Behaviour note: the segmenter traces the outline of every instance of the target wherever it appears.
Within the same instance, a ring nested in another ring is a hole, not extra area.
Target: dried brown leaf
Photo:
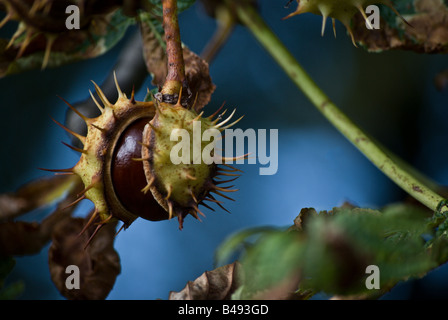
[[[443,0],[417,0],[409,1],[408,7],[412,9],[413,13],[404,15],[409,25],[399,21],[394,27],[381,20],[381,28],[377,30],[370,30],[365,27],[365,22],[360,14],[354,20],[354,33],[356,41],[360,43],[370,51],[378,51],[394,49],[399,49],[410,50],[421,53],[448,53],[448,7]]]
[[[146,64],[148,71],[153,77],[152,84],[156,86],[160,87],[164,84],[167,72],[167,61],[165,52],[165,48],[161,44],[161,39],[159,39],[157,33],[146,23],[140,23],[140,29],[142,38],[143,46],[143,53]]]
[[[204,106],[208,104],[214,91],[216,87],[212,82],[209,72],[209,66],[207,62],[196,54],[188,49],[189,48],[184,47],[184,54],[185,68],[186,78],[190,89],[193,94],[194,99],[196,99],[194,106],[195,111],[198,112],[203,109]]]
[[[209,66],[207,62],[196,54],[184,46],[183,49],[183,55],[185,66],[185,73],[188,86],[192,94],[193,99],[197,99],[194,105],[195,112],[199,112],[209,102],[216,87],[212,82],[209,72]],[[165,52],[165,48],[161,45],[161,40],[153,29],[147,23],[141,23],[140,28],[142,36],[144,57],[148,71],[153,77],[152,84],[158,87],[162,87],[165,82],[167,71],[167,60]]]
[[[183,290],[179,292],[170,291],[169,300],[227,300],[231,298],[231,296],[240,285],[240,274],[242,271],[241,266],[238,261],[233,263],[223,266],[213,270],[204,272],[200,277],[193,281],[189,281]]]
[[[80,191],[79,184],[76,183],[64,200],[59,203],[55,211],[53,212],[41,222],[8,221],[0,223],[0,256],[35,254],[39,252],[50,240],[52,231],[59,222],[69,217],[76,206],[67,207],[76,199],[76,194]],[[58,193],[62,190],[57,190],[58,186],[58,182],[62,182],[59,176],[56,181],[51,179],[40,180],[22,188],[19,196],[15,200],[23,198],[25,203],[28,199],[31,204],[46,203],[48,199],[53,198],[55,192]],[[48,190],[40,189],[39,186],[44,187],[42,184],[50,188],[52,192]],[[38,195],[43,196],[40,200]]]
[[[106,298],[114,286],[117,276],[121,273],[121,268],[119,256],[113,246],[116,223],[109,223],[104,225],[95,236],[88,246],[85,247],[97,226],[93,225],[80,235],[80,233],[87,221],[81,218],[69,218],[58,224],[53,233],[52,238],[53,242],[49,249],[49,265],[51,278],[54,283],[61,294],[68,299],[73,300],[101,300]],[[80,289],[68,289],[66,285],[66,281],[69,274],[66,273],[66,268],[71,265],[76,265],[79,269],[80,281]]]
[[[39,178],[24,185],[15,192],[0,194],[0,220],[8,220],[40,207],[50,204],[76,184],[78,178],[76,176],[62,175],[55,175],[55,176]]]

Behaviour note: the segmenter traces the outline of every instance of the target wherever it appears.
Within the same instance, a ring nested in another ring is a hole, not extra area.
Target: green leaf
[[[291,232],[276,231],[267,233],[260,237],[256,245],[248,250],[243,260],[244,280],[244,287],[240,293],[240,299],[247,299],[255,298],[266,290],[282,284],[282,282],[290,282],[296,277],[293,275],[297,274],[304,248],[302,243],[299,241],[297,233]],[[296,282],[295,287],[298,287]]]
[[[219,246],[215,252],[215,265],[222,265],[226,263],[231,256],[241,249],[247,248],[250,244],[251,239],[271,232],[275,232],[277,229],[270,227],[259,227],[240,231],[230,236]]]
[[[380,288],[389,288],[399,281],[418,276],[436,266],[425,248],[425,242],[422,235],[429,231],[426,222],[426,214],[411,206],[400,205],[386,208],[382,212],[362,209],[344,210],[339,211],[332,217],[321,217],[314,219],[308,231],[307,248],[303,263],[303,268],[306,279],[305,287],[337,294],[365,294],[369,292],[364,284],[365,276],[365,270],[368,265],[377,265],[381,271]]]
[[[377,210],[354,208],[335,208],[329,212],[323,211],[318,214],[312,209],[301,210],[307,216],[303,225],[303,218],[295,218],[296,225],[288,231],[255,229],[246,230],[235,235],[226,241],[217,251],[217,257],[229,257],[236,249],[244,247],[245,251],[240,255],[245,277],[242,287],[238,292],[238,297],[245,299],[257,297],[262,293],[277,291],[286,283],[297,283],[296,291],[306,293],[323,291],[330,294],[347,295],[355,295],[359,297],[376,296],[387,291],[398,282],[423,275],[437,265],[433,255],[426,247],[425,235],[432,235],[433,231],[429,228],[427,211],[410,205],[396,204]],[[377,265],[380,270],[380,290],[368,290],[365,285],[366,269],[370,265]],[[250,246],[246,245],[248,237],[259,236]]]

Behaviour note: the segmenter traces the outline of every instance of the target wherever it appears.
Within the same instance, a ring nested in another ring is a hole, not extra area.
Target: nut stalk
[[[182,46],[178,21],[178,17],[177,0],[162,0],[163,12],[163,26],[165,34],[166,43],[167,65],[168,70],[165,82],[161,91],[162,95],[172,95],[179,94],[182,87],[185,82],[185,69]]]

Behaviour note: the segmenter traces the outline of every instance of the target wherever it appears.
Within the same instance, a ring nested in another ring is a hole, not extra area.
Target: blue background
[[[326,121],[243,27],[237,27],[210,67],[211,76],[217,88],[206,110],[210,114],[225,101],[228,108],[237,108],[237,115],[246,115],[239,125],[240,129],[279,129],[278,173],[271,176],[259,176],[259,165],[238,165],[246,173],[235,182],[240,191],[234,194],[236,202],[226,201],[226,206],[231,212],[202,210],[208,215],[200,222],[190,217],[186,219],[183,230],[179,232],[177,221],[150,222],[140,219],[117,237],[115,247],[121,258],[122,271],[108,299],[167,299],[170,290],[178,291],[205,271],[213,269],[214,250],[225,238],[242,229],[264,225],[290,226],[302,207],[313,207],[319,210],[328,210],[347,201],[359,206],[377,208],[405,197],[404,193],[391,182]],[[343,27],[338,23],[336,40],[329,27],[324,37],[320,37],[321,17],[309,13],[285,21],[281,19],[296,8],[294,2],[288,10],[284,8],[285,1],[266,1],[260,1],[261,14],[297,59],[335,103],[358,124],[384,144],[441,184],[448,184],[447,151],[444,147],[448,131],[448,94],[437,91],[433,84],[434,76],[448,66],[443,55],[421,55],[410,52],[386,52],[382,54],[370,54],[353,46]],[[86,99],[93,88],[90,80],[101,83],[115,63],[126,39],[104,56],[55,69],[33,71],[0,79],[0,136],[2,140],[0,163],[0,192],[13,191],[24,183],[43,175],[37,168],[64,168],[73,166],[80,157],[60,143],[70,141],[66,133],[51,121],[51,117],[63,123],[66,107],[56,94],[73,103]],[[62,299],[50,279],[47,261],[48,245],[37,255],[17,258],[17,265],[8,281],[24,280],[26,288],[22,299]],[[195,5],[180,16],[182,40],[195,52],[200,52],[214,32],[215,22],[205,14],[200,5]],[[443,266],[428,274],[423,280],[408,282],[398,286],[384,298],[448,297],[447,268]],[[151,81],[149,76],[136,98],[142,100]],[[27,220],[41,219],[47,210],[29,213]],[[83,215],[91,205],[86,200],[78,214]],[[9,24],[1,31],[5,33],[12,30]],[[137,30],[130,29],[127,38]]]

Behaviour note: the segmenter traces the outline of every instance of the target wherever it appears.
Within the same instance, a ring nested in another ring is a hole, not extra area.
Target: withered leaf
[[[58,224],[53,233],[52,238],[52,243],[49,249],[49,266],[51,278],[54,283],[61,294],[68,299],[73,300],[101,300],[106,298],[114,286],[117,276],[121,273],[121,268],[119,256],[113,246],[116,223],[109,223],[104,225],[95,236],[88,246],[85,247],[97,226],[93,225],[84,232],[80,234],[87,221],[81,218],[69,218]],[[73,264],[79,268],[80,282],[80,289],[67,289],[66,282],[68,275],[65,268]]]
[[[61,196],[77,183],[77,176],[69,175],[56,175],[49,177],[43,177],[32,181],[20,188],[15,192],[0,194],[0,221],[14,218],[37,208],[50,204]]]
[[[193,94],[196,100],[194,104],[194,108],[196,112],[198,112],[203,109],[204,106],[208,104],[214,91],[216,87],[212,82],[209,72],[209,66],[207,62],[201,58],[196,54],[188,49],[189,48],[184,47],[184,53],[185,69],[187,81],[190,89]]]
[[[170,291],[169,300],[227,300],[231,298],[231,296],[240,285],[240,274],[242,271],[239,262],[236,262],[226,265],[210,271],[206,271],[194,281],[189,281],[183,290],[179,292]]]
[[[364,19],[358,14],[354,20],[354,35],[356,40],[370,51],[380,51],[394,49],[410,50],[421,53],[448,53],[448,5],[442,0],[401,0],[399,9],[406,9],[405,17],[410,26],[401,21],[394,15],[388,19],[381,20],[381,27],[377,30],[370,30],[366,28]]]
[[[59,203],[55,210],[41,222],[7,221],[0,223],[0,256],[35,254],[39,252],[50,240],[53,229],[59,222],[71,215],[75,207],[69,205],[77,198],[76,194],[80,191],[78,187],[73,187],[65,199]],[[49,199],[53,198],[55,192],[58,193],[57,186],[51,178],[45,180],[33,183],[23,188],[20,194],[25,200],[34,199],[30,202],[38,202],[40,201],[44,203]],[[53,188],[52,193],[51,191],[37,188],[40,184],[49,185],[50,189]],[[60,182],[61,176],[57,176],[56,180]],[[40,194],[43,199],[36,199]]]
[[[151,22],[150,18],[147,14],[143,15],[142,13],[141,17],[140,30],[142,38],[143,46],[143,53],[146,64],[148,71],[152,76],[152,84],[156,86],[162,86],[165,80],[167,72],[167,61],[165,51],[164,43],[162,37],[155,28],[155,27]]]
[[[209,66],[207,62],[185,46],[183,48],[183,55],[185,66],[185,74],[187,83],[194,99],[196,99],[194,106],[195,111],[198,112],[209,102],[216,87],[212,82],[209,72]],[[151,21],[147,16],[147,19],[142,19],[140,26],[142,36],[144,56],[148,71],[152,75],[153,79],[152,84],[158,87],[163,87],[167,73],[167,60],[165,52],[164,41],[163,35],[159,33]]]

